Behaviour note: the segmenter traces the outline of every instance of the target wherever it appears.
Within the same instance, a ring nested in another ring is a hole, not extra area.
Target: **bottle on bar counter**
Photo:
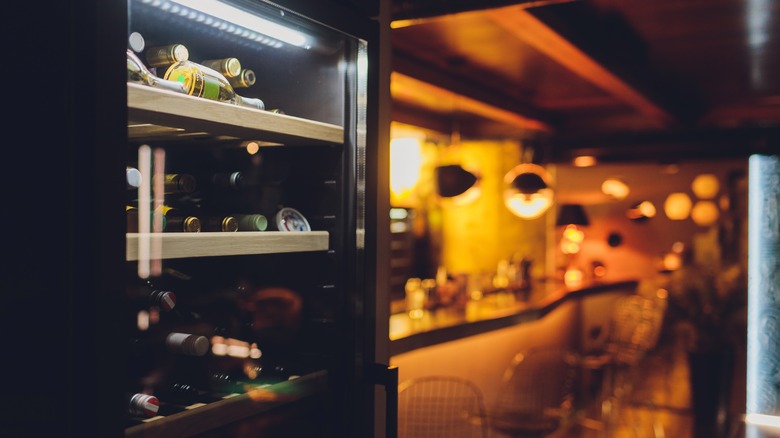
[[[252,86],[256,81],[256,76],[253,70],[249,69],[242,69],[238,76],[232,77],[227,78],[229,82],[233,88],[247,88]]]
[[[153,74],[131,50],[127,48],[127,58],[128,82],[138,83],[153,87],[181,93],[187,93],[185,86],[181,83],[160,78]]]
[[[220,73],[228,79],[239,76],[242,70],[241,64],[237,58],[232,57],[228,58],[203,60],[200,64],[216,71]]]
[[[182,61],[174,64],[168,68],[164,76],[164,79],[183,83],[187,91],[187,94],[212,100],[241,105],[257,109],[264,110],[265,107],[262,99],[242,97],[236,93],[224,75],[208,67],[189,61]]]

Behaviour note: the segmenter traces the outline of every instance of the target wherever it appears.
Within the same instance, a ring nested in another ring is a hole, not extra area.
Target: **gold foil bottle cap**
[[[199,218],[193,216],[189,216],[184,219],[183,224],[183,232],[201,232],[201,223]]]
[[[231,216],[227,216],[222,219],[221,224],[221,231],[226,232],[234,232],[238,231],[238,224],[237,219]]]
[[[179,62],[189,60],[189,53],[187,47],[181,44],[166,45],[168,46],[153,47],[148,49],[146,55],[147,63],[152,67],[161,67],[170,65]]]
[[[232,57],[222,59],[206,60],[202,61],[201,64],[214,70],[222,74],[227,78],[236,77],[241,73],[241,65],[238,59]]]

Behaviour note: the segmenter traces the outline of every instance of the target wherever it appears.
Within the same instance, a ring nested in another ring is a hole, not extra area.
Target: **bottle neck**
[[[174,81],[158,78],[154,78],[153,82],[153,86],[163,89],[180,93],[187,94],[187,90],[184,84],[178,81]]]
[[[260,99],[256,98],[251,98],[239,96],[237,94],[237,99],[239,104],[253,108],[257,109],[264,110],[265,108],[264,102]]]

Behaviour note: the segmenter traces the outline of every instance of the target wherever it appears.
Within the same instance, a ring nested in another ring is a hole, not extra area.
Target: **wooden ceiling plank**
[[[673,118],[670,114],[604,67],[541,21],[529,13],[525,7],[510,6],[485,11],[486,15],[496,23],[516,37],[575,73],[651,118],[661,127],[669,126],[673,122]]]
[[[392,72],[391,77],[391,94],[393,98],[403,101],[414,101],[423,96],[435,102],[452,102],[452,110],[472,113],[492,120],[496,120],[526,130],[549,132],[550,128],[547,124],[539,120],[524,116],[470,97],[455,93],[451,91],[398,72]]]

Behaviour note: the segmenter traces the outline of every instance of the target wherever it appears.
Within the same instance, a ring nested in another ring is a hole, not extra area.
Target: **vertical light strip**
[[[138,260],[138,276],[143,279],[149,278],[150,274],[150,222],[151,214],[150,210],[151,190],[151,148],[147,145],[141,145],[138,150],[138,168],[141,175],[141,183],[138,188]]]
[[[780,161],[777,156],[752,155],[749,160],[748,239],[748,324],[746,394],[746,422],[761,417],[765,426],[767,416],[776,416],[780,397],[777,386],[780,369],[780,306],[776,299],[780,286],[780,218],[778,200],[780,196]]]
[[[154,151],[154,159],[153,164],[154,168],[153,185],[154,206],[153,215],[153,233],[151,237],[150,272],[152,276],[160,276],[162,272],[162,264],[161,260],[162,250],[163,215],[164,197],[165,165],[165,150],[157,147]]]

